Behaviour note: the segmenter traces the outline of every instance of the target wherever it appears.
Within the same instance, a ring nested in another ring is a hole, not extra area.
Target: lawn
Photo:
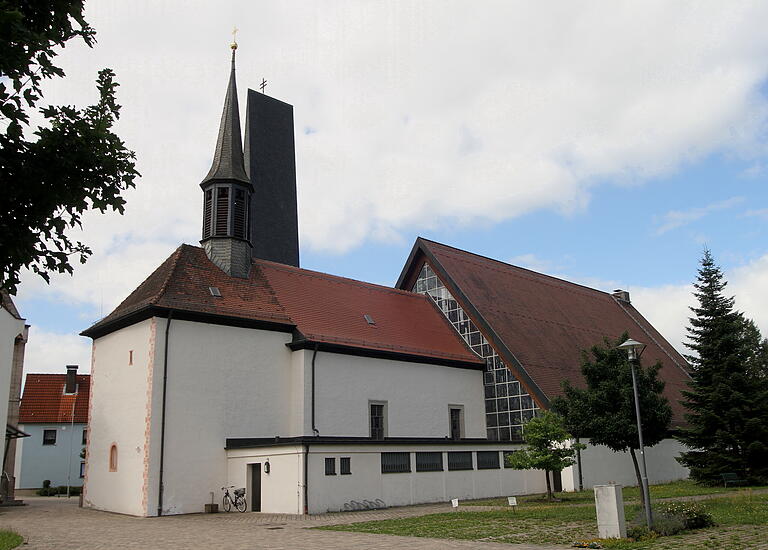
[[[9,550],[18,546],[22,544],[23,538],[15,532],[6,530],[0,530],[0,550]]]
[[[574,541],[593,539],[597,533],[594,505],[588,504],[569,506],[567,502],[552,504],[540,504],[528,502],[523,503],[514,511],[508,508],[488,511],[473,511],[470,506],[454,511],[417,517],[322,527],[324,529],[422,537],[514,543],[571,545]],[[768,540],[768,494],[754,494],[749,490],[729,490],[734,496],[706,500],[702,503],[712,515],[718,526],[674,536],[639,542],[619,541],[606,543],[607,547],[632,550],[657,549],[691,550],[701,548],[751,549]],[[673,484],[664,495],[690,496],[696,488],[677,484]],[[625,505],[625,513],[629,523],[639,514],[639,503]],[[578,504],[584,501],[577,498],[568,502]],[[718,492],[717,488],[707,488]]]
[[[748,489],[750,487],[729,488],[727,489],[721,486],[705,486],[697,484],[690,479],[662,484],[652,485],[650,490],[652,500],[667,498],[675,498],[731,492]],[[557,493],[556,498],[560,501],[552,504],[594,503],[594,493],[591,489],[579,492]],[[467,506],[508,506],[506,497],[467,501],[462,501],[461,504]],[[517,497],[518,502],[521,506],[527,504],[540,504],[546,502],[546,494],[535,494]],[[639,501],[640,497],[639,487],[623,487],[623,496],[625,502]]]

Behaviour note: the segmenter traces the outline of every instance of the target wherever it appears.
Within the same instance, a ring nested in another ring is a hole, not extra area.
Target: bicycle
[[[228,490],[236,486],[228,486],[220,488],[225,492],[223,498],[223,508],[225,512],[230,512],[233,505],[241,513],[247,511],[247,502],[245,498],[245,488],[236,489],[233,491],[234,499]]]

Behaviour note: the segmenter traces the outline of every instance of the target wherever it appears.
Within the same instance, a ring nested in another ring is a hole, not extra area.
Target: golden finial
[[[232,33],[233,37],[233,42],[230,47],[232,48],[230,49],[236,50],[238,46],[238,45],[236,41],[236,33],[237,33],[239,29],[235,26],[233,29]]]

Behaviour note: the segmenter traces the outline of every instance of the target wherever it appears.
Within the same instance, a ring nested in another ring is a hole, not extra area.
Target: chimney
[[[66,376],[65,393],[70,394],[76,393],[77,386],[76,382],[76,378],[78,367],[78,365],[67,365],[66,368],[67,371]]]
[[[613,291],[612,295],[616,300],[627,303],[631,303],[630,298],[630,294],[628,291],[617,289]]]

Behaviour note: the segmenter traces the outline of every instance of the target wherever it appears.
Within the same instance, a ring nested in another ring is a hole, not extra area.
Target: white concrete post
[[[599,538],[626,538],[626,528],[621,485],[596,485],[594,488],[598,527]]]

